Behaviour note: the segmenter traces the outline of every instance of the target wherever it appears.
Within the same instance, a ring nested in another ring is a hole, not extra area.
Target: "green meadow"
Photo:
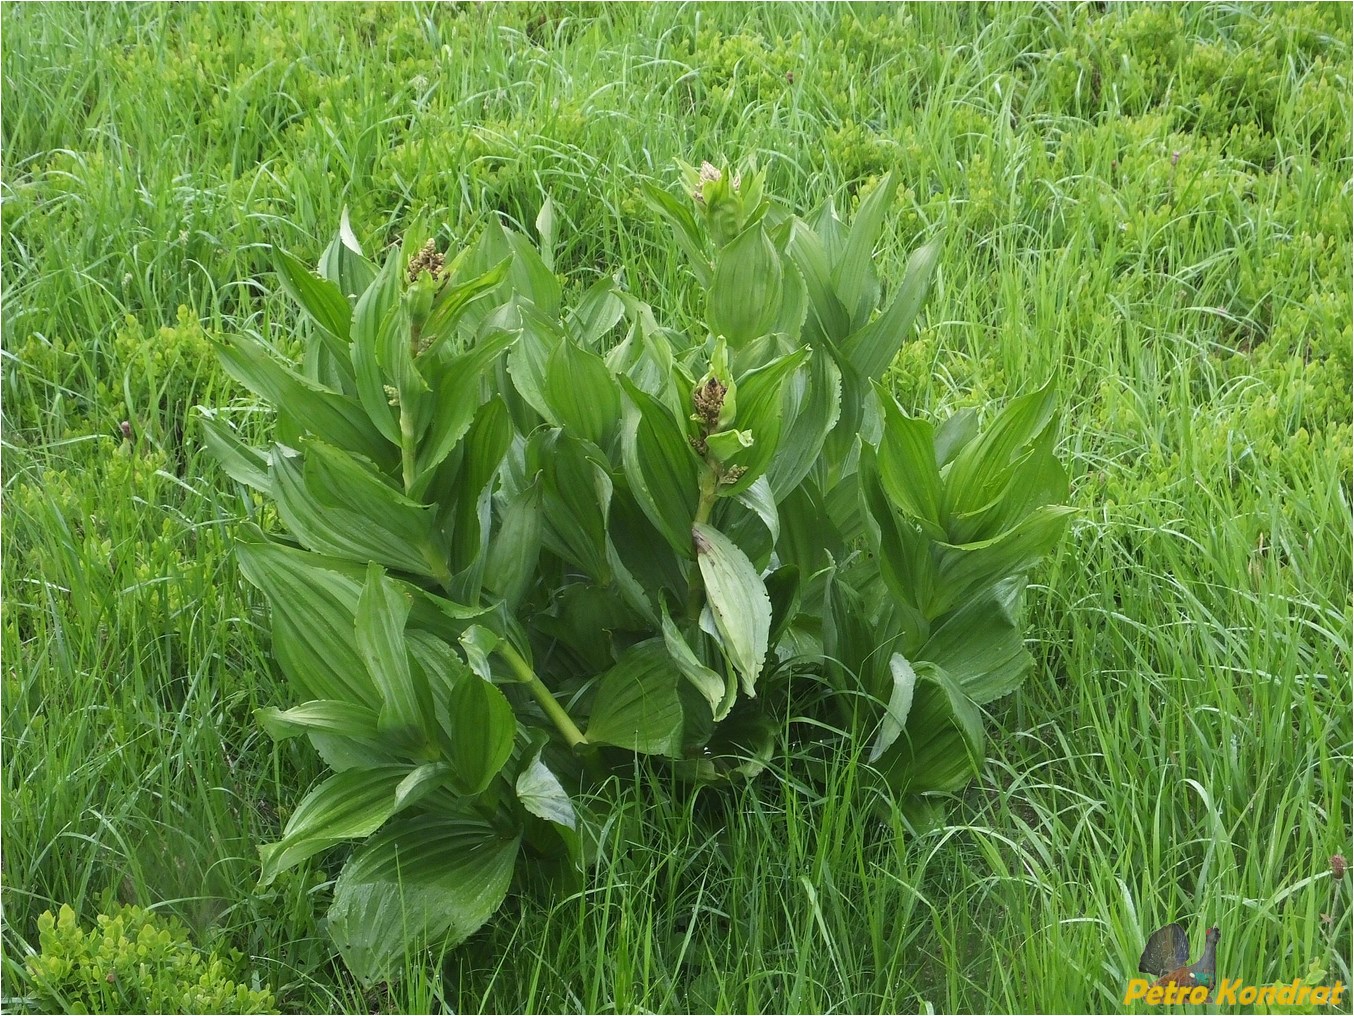
[[[1351,980],[1350,875],[1332,876],[1331,855],[1351,855],[1351,484],[1351,171],[1351,9],[1344,4],[528,4],[4,4],[2,9],[2,262],[3,596],[3,1006],[24,1012],[40,915],[68,903],[85,925],[122,902],[174,916],[244,984],[270,989],[283,1012],[1119,1012],[1147,934],[1172,920],[1186,925],[1197,957],[1207,926],[1221,927],[1218,974],[1252,983]],[[294,701],[270,660],[264,599],[241,578],[231,541],[267,512],[206,455],[195,405],[224,406],[260,442],[270,421],[216,362],[211,337],[249,331],[296,352],[298,316],[271,272],[270,244],[315,264],[346,209],[366,250],[379,253],[419,222],[453,250],[493,215],[529,235],[546,194],[556,205],[556,264],[569,301],[611,275],[676,328],[703,329],[695,281],[639,190],[645,180],[677,189],[677,159],[763,166],[771,193],[803,212],[831,198],[843,215],[890,169],[902,180],[878,253],[886,284],[921,242],[942,240],[936,285],[888,380],[908,411],[933,417],[970,405],[984,412],[1054,381],[1076,516],[1054,556],[1031,577],[1026,630],[1037,665],[1020,691],[987,707],[987,765],[930,831],[884,818],[846,753],[807,781],[790,730],[767,772],[734,788],[694,791],[643,765],[623,780],[583,892],[559,898],[527,878],[487,926],[440,962],[414,960],[398,983],[364,990],[339,962],[321,921],[345,848],[319,855],[260,891],[257,846],[272,840],[324,767],[304,741],[272,742],[253,711]]]

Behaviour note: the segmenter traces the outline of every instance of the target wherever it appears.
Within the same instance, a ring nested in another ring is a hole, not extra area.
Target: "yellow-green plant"
[[[1016,618],[1027,573],[1062,534],[1067,477],[1054,456],[1054,398],[1049,388],[1016,400],[982,427],[971,410],[936,424],[908,413],[878,381],[911,330],[937,264],[937,245],[919,248],[886,301],[872,255],[895,189],[887,177],[862,202],[849,228],[828,206],[806,220],[772,208],[759,173],[685,170],[687,201],[655,188],[646,197],[667,220],[705,295],[707,330],[691,336],[660,325],[650,307],[604,280],[566,310],[553,268],[551,205],[538,218],[541,248],[495,223],[451,259],[412,234],[378,266],[366,259],[346,222],[314,271],[278,251],[278,278],[310,319],[299,370],[255,336],[235,335],[219,351],[228,371],[277,410],[274,444],[252,449],[219,416],[207,413],[207,440],[231,476],[272,498],[285,531],[239,542],[242,570],[272,601],[272,652],[296,702],[260,715],[274,736],[307,735],[334,772],[296,807],[279,841],[263,848],[263,880],[341,841],[359,841],[336,884],[328,925],[348,965],[363,978],[388,977],[409,948],[454,946],[499,908],[520,861],[582,868],[587,840],[576,794],[632,752],[658,757],[696,781],[754,774],[771,754],[777,723],[765,706],[768,686],[828,685],[833,724],[868,747],[868,766],[904,801],[963,786],[983,758],[980,705],[1014,689],[1031,665]]]
[[[205,954],[192,944],[184,927],[176,921],[135,906],[120,906],[97,917],[95,929],[82,928],[70,906],[63,905],[56,916],[46,911],[38,920],[40,952],[27,958],[25,966],[36,1011],[75,1013],[193,1013],[258,1014],[278,1012],[270,991],[239,984],[229,976],[239,957],[228,958],[214,952]]]

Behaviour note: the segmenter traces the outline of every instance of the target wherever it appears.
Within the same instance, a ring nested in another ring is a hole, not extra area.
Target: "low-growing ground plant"
[[[181,923],[136,906],[117,906],[98,915],[94,929],[82,928],[72,908],[64,904],[56,915],[46,911],[38,920],[40,952],[29,957],[25,963],[34,1011],[73,1013],[188,1013],[261,1014],[278,1012],[271,991],[238,983],[230,976],[242,960],[238,955],[197,950]]]
[[[271,601],[272,653],[294,699],[259,716],[274,737],[306,735],[333,772],[296,807],[278,841],[262,848],[263,881],[335,845],[358,842],[335,885],[328,927],[348,966],[365,981],[390,977],[412,949],[453,947],[491,918],[524,864],[576,879],[587,867],[594,824],[583,795],[638,752],[696,785],[755,776],[770,758],[786,701],[828,737],[856,744],[883,801],[922,824],[938,806],[934,795],[964,786],[983,759],[982,705],[1016,688],[1032,664],[1018,621],[1026,573],[1058,541],[1067,520],[1067,476],[1055,456],[1055,399],[1050,387],[1014,400],[984,421],[971,409],[934,423],[908,412],[879,380],[910,333],[936,267],[938,246],[921,246],[887,294],[872,259],[896,186],[888,176],[863,198],[848,227],[829,204],[804,219],[777,207],[763,191],[762,175],[683,166],[685,197],[651,188],[644,197],[665,220],[704,295],[705,327],[693,335],[661,325],[651,307],[606,279],[564,308],[553,262],[554,211],[548,201],[538,218],[539,246],[494,221],[454,256],[413,230],[377,264],[366,258],[346,219],[314,271],[279,249],[277,277],[304,312],[302,364],[290,365],[258,335],[235,334],[219,348],[226,370],[277,411],[273,445],[248,447],[220,411],[204,412],[208,444],[232,478],[262,493],[275,511],[237,546],[243,572]]]

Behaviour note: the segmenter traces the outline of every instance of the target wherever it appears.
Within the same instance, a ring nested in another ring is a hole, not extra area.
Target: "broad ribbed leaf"
[[[440,368],[440,378],[435,386],[437,394],[433,418],[419,446],[416,469],[419,475],[412,492],[416,497],[431,479],[433,471],[445,460],[457,443],[465,437],[480,406],[483,377],[489,366],[515,339],[510,332],[496,331],[480,340],[473,348],[452,358]]]
[[[964,602],[985,587],[1009,576],[1024,573],[1034,566],[1057,544],[1075,508],[1063,506],[1047,506],[1034,511],[1015,527],[995,538],[977,543],[959,546],[938,544],[936,589],[929,610],[929,616],[934,617]]]
[[[662,640],[652,639],[632,647],[599,680],[586,736],[590,742],[613,745],[642,753],[680,757],[684,716],[677,688],[683,676],[668,653]]]
[[[275,269],[283,289],[319,327],[321,338],[340,362],[347,362],[347,344],[351,326],[352,308],[337,284],[313,273],[301,262],[280,248],[274,247],[272,251]]]
[[[266,707],[256,710],[255,717],[263,728],[276,740],[318,732],[373,742],[378,737],[376,712],[360,704],[333,700],[313,700],[287,710],[281,710],[275,707]]]
[[[715,722],[723,720],[732,708],[736,697],[737,683],[718,674],[701,662],[670,618],[665,601],[660,603],[664,644],[672,660],[684,676],[708,702]]]
[[[206,448],[231,478],[270,496],[272,492],[268,471],[268,458],[265,452],[241,442],[230,422],[218,417],[218,411],[198,405],[200,423],[204,434]]]
[[[555,346],[548,359],[544,395],[552,410],[554,420],[572,434],[598,445],[605,445],[613,432],[620,412],[620,395],[615,378],[599,356],[577,346],[567,338]]]
[[[698,462],[682,427],[658,401],[622,376],[621,383],[628,397],[624,408],[623,453],[624,471],[631,490],[644,513],[679,555],[689,558],[692,552],[690,530],[698,502]]]
[[[911,705],[904,731],[876,762],[877,768],[898,793],[917,794],[929,791],[951,791],[959,789],[976,773],[983,760],[982,718],[977,708],[942,669],[927,663],[917,663],[914,669],[916,677]]]
[[[947,514],[959,515],[980,509],[994,498],[1007,480],[1005,469],[1018,455],[1050,423],[1056,404],[1056,398],[1051,383],[1041,390],[1011,401],[984,430],[956,455],[947,472],[944,509]]]
[[[355,646],[355,617],[362,583],[319,565],[313,555],[272,543],[238,544],[237,553],[244,576],[267,595],[273,610],[273,653],[284,674],[295,683],[303,698],[336,700],[361,704],[376,712],[382,701]]]
[[[478,816],[415,814],[398,816],[353,855],[338,880],[327,926],[350,970],[365,983],[391,979],[405,968],[405,956],[426,947],[441,951],[454,947],[478,930],[500,906],[509,888],[521,838],[501,833]]]
[[[467,796],[476,795],[486,789],[510,756],[516,729],[516,721],[511,706],[498,688],[477,676],[467,674],[461,676],[451,690],[448,701],[451,742],[449,756],[453,769],[453,782],[459,792]]]
[[[705,587],[708,604],[714,616],[721,640],[739,675],[744,694],[755,696],[755,685],[768,650],[771,606],[765,587],[746,555],[723,534],[709,525],[697,523],[691,530]]]
[[[390,765],[364,770],[350,770],[332,776],[310,792],[299,804],[289,820],[281,840],[258,848],[263,866],[261,885],[269,885],[279,873],[319,852],[346,840],[365,837],[376,831],[394,812],[396,787],[410,771],[410,766]]]
[[[596,351],[602,340],[617,324],[625,314],[625,303],[617,293],[616,283],[610,278],[599,280],[586,291],[568,315],[569,327],[566,334],[573,335],[582,348]]]
[[[850,329],[849,315],[839,299],[833,286],[831,266],[827,252],[820,237],[802,220],[794,218],[785,251],[799,270],[804,283],[808,302],[808,313],[805,319],[803,336],[812,344],[816,345],[824,338],[835,342],[845,337]]]
[[[376,561],[389,567],[442,580],[448,576],[444,554],[439,550],[432,510],[408,499],[387,483],[375,470],[339,450],[317,441],[308,442],[303,457],[277,445],[271,458],[271,476],[279,513],[289,529],[312,550],[360,562]]]
[[[351,227],[347,207],[342,212],[338,233],[321,256],[319,267],[321,275],[337,286],[342,294],[350,301],[355,302],[375,278],[376,268],[363,254],[359,243]]]
[[[227,372],[256,394],[304,423],[309,432],[330,443],[380,462],[389,461],[393,449],[373,425],[357,401],[323,387],[290,370],[277,360],[256,340],[239,335],[222,338],[217,344],[218,354]]]
[[[936,463],[934,430],[929,422],[906,415],[890,393],[876,385],[884,415],[884,428],[877,456],[877,464],[881,483],[886,494],[908,520],[920,526],[935,539],[944,539],[946,534],[941,522],[942,480]]]
[[[818,460],[828,435],[836,425],[840,416],[842,389],[842,374],[827,350],[814,348],[803,369],[787,378],[782,431],[777,451],[766,471],[777,504],[781,503],[803,480]]]
[[[877,379],[892,362],[911,333],[912,327],[929,291],[930,283],[939,260],[940,246],[939,241],[932,241],[912,253],[898,292],[888,309],[842,341],[841,350],[862,377],[868,379]]]
[[[551,552],[580,568],[599,585],[607,585],[612,579],[606,550],[608,513],[613,492],[605,455],[595,446],[559,430],[539,429],[530,437],[526,450],[527,472],[540,472],[544,482],[544,542]]]
[[[707,323],[713,335],[725,337],[732,348],[738,348],[769,331],[780,313],[783,287],[783,272],[780,257],[761,224],[750,227],[721,249],[716,259],[713,279],[707,293]]]
[[[485,586],[489,591],[505,600],[510,608],[516,608],[536,576],[544,524],[544,497],[543,482],[538,476],[526,487],[507,496],[502,505],[499,527],[491,539],[485,577]]]
[[[1022,575],[1003,580],[937,622],[928,640],[917,653],[918,658],[933,662],[945,669],[975,703],[982,705],[1017,689],[1035,662],[1024,645],[1017,615],[1026,581]]]
[[[356,642],[369,674],[383,697],[384,704],[379,716],[379,726],[382,733],[403,738],[421,739],[426,736],[431,712],[431,699],[426,688],[420,689],[414,679],[406,650],[405,627],[411,607],[411,597],[408,591],[387,576],[379,565],[372,563],[368,569],[366,581],[359,599],[356,620]]]
[[[840,259],[835,264],[832,275],[835,290],[850,318],[853,331],[864,325],[877,302],[879,285],[873,265],[873,251],[898,183],[891,172],[886,174],[860,204],[844,243]]]
[[[577,817],[571,800],[555,775],[542,761],[539,751],[517,777],[515,789],[518,799],[529,812],[547,821],[572,829],[577,828]]]

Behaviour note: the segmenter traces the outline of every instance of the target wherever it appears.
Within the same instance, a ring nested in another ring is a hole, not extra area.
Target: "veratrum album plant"
[[[337,843],[356,842],[335,886],[328,926],[348,966],[364,980],[391,977],[411,949],[447,949],[468,937],[500,907],[520,864],[584,872],[589,838],[578,795],[637,752],[663,760],[690,781],[717,782],[756,774],[785,726],[764,705],[801,687],[827,723],[861,745],[868,767],[914,815],[929,807],[924,795],[965,785],[984,756],[980,706],[1015,689],[1031,666],[1017,618],[1027,572],[1061,537],[1068,480],[1055,455],[1055,400],[1049,388],[1014,400],[984,424],[969,410],[935,423],[908,413],[878,381],[911,330],[937,264],[937,245],[919,248],[886,298],[872,256],[896,183],[887,177],[863,199],[849,228],[829,205],[806,219],[773,209],[759,176],[706,167],[685,169],[684,200],[652,187],[645,198],[665,218],[705,295],[705,328],[692,335],[661,326],[650,307],[603,279],[566,309],[553,268],[551,204],[537,220],[540,247],[495,222],[452,258],[412,234],[379,265],[365,258],[346,220],[315,271],[278,250],[277,278],[304,313],[302,363],[290,364],[257,336],[237,335],[219,348],[226,370],[276,411],[273,444],[249,448],[220,414],[204,412],[207,442],[229,475],[274,503],[279,532],[254,531],[237,545],[242,570],[271,602],[272,653],[292,696],[259,716],[273,737],[306,736],[333,772],[300,802],[277,841],[261,848],[263,881]]]

